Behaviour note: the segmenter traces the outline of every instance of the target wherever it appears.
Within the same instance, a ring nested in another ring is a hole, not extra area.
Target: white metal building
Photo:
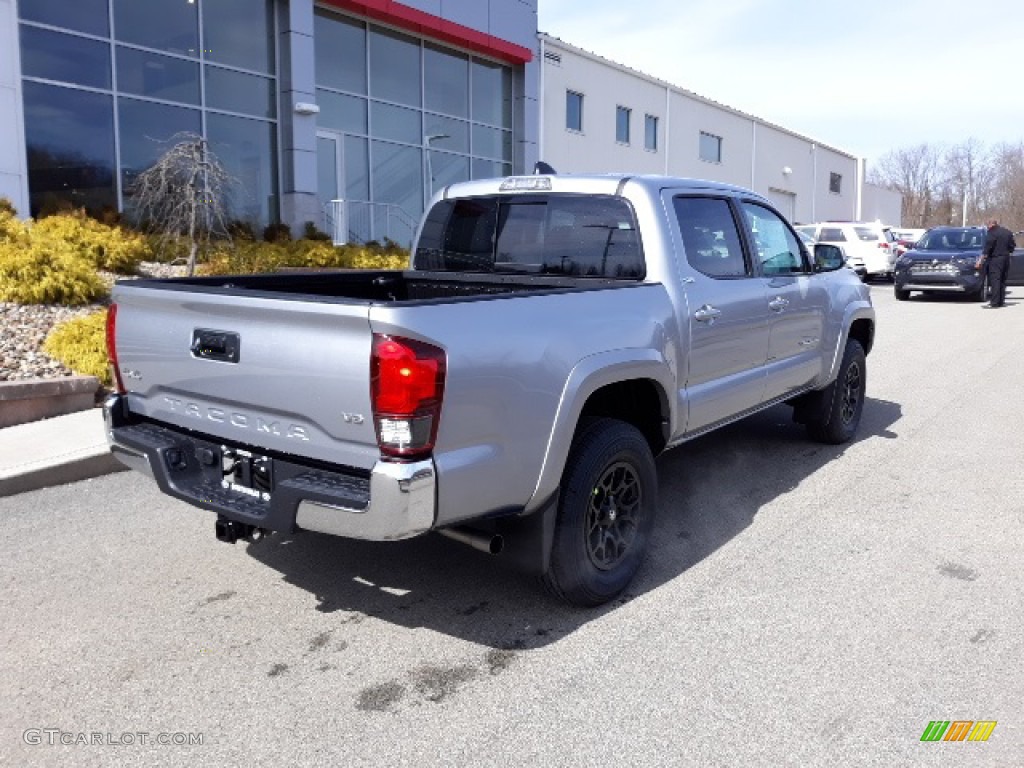
[[[864,207],[864,197],[876,194],[863,183],[863,164],[855,156],[586,51],[541,32],[539,39],[541,67],[541,128],[538,154],[560,172],[612,172],[660,173],[720,181],[750,188],[766,196],[793,222],[868,218],[885,217],[886,223],[899,222],[899,195],[893,212],[890,199]]]

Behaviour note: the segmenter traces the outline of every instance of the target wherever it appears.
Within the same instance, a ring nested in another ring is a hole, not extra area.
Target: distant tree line
[[[968,225],[982,225],[987,218],[994,217],[1003,225],[1015,231],[1024,230],[1024,142],[1013,144],[1003,143],[989,148],[974,138],[950,147],[924,144],[890,151],[868,170],[867,180],[871,183],[902,193],[902,224],[906,227],[928,227],[948,224],[959,225],[965,220]]]

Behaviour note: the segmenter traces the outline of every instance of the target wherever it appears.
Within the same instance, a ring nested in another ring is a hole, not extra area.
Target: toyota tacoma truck
[[[641,563],[658,507],[655,455],[754,412],[787,402],[812,439],[838,444],[852,439],[861,417],[875,318],[868,290],[844,264],[838,247],[818,244],[811,253],[769,201],[747,190],[711,182],[656,176],[541,174],[452,184],[435,195],[416,233],[409,270],[308,272],[117,282],[108,316],[107,343],[117,389],[104,406],[110,449],[124,464],[152,476],[162,492],[215,514],[215,535],[226,542],[305,530],[362,540],[400,540],[436,531],[495,554],[537,574],[552,592],[574,605],[599,605],[621,593]]]

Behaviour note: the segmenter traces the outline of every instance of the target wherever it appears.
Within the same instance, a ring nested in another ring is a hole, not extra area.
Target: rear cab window
[[[414,257],[414,268],[418,270],[519,273],[592,278],[642,280],[647,273],[633,210],[625,200],[614,196],[554,194],[550,195],[502,195],[439,201],[425,219]]]
[[[727,279],[750,277],[752,273],[751,266],[745,257],[739,232],[730,204],[726,199],[697,196],[680,195],[672,199],[688,263],[696,270],[712,278]]]

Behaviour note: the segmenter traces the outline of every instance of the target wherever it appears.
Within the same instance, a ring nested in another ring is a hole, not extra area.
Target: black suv
[[[902,301],[908,299],[912,290],[963,293],[977,300],[985,300],[987,290],[987,277],[976,269],[976,263],[981,253],[987,232],[983,227],[943,227],[930,228],[917,242],[912,249],[903,254],[896,263],[894,277],[895,298]]]

